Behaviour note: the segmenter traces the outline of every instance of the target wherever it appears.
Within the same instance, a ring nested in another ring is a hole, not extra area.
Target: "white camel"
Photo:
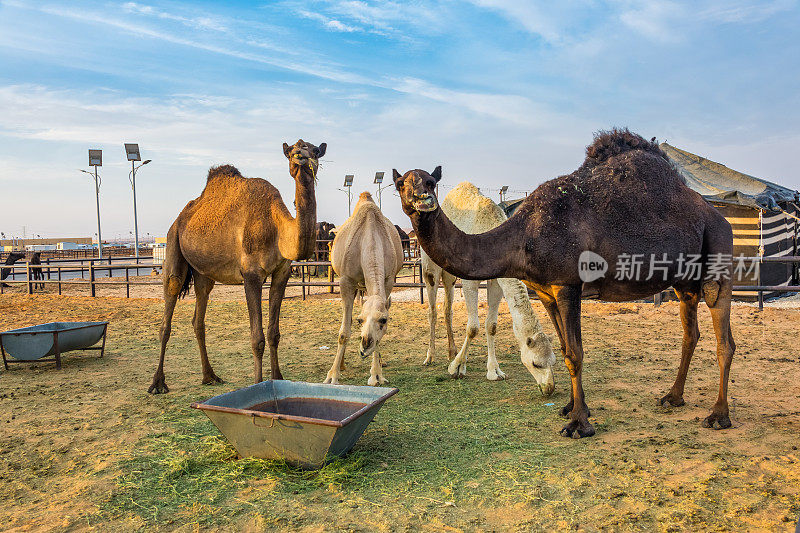
[[[365,290],[366,294],[358,320],[361,330],[359,353],[363,359],[373,355],[368,384],[374,386],[388,382],[383,375],[378,343],[387,331],[388,311],[391,304],[391,293],[397,273],[401,270],[403,263],[403,252],[400,238],[393,224],[384,216],[367,191],[360,195],[352,216],[337,229],[331,252],[331,261],[335,273],[340,276],[340,290],[343,308],[343,317],[338,339],[337,355],[325,381],[334,384],[339,384],[340,371],[344,369],[344,355],[350,334],[353,305],[357,289]]]
[[[512,317],[514,334],[520,346],[522,362],[537,381],[543,394],[548,395],[554,391],[554,378],[552,369],[555,359],[550,340],[544,332],[531,306],[527,290],[521,281],[511,278],[488,279],[487,299],[488,307],[485,325],[488,351],[486,376],[488,380],[504,379],[505,375],[500,369],[495,352],[495,338],[500,300],[505,296]],[[460,351],[456,355],[452,329],[452,305],[456,278],[437,265],[422,251],[422,270],[429,301],[429,315],[430,335],[428,353],[423,364],[430,365],[435,356],[436,301],[440,278],[445,292],[444,310],[448,339],[450,363],[448,371],[453,379],[466,375],[467,354],[471,342],[477,335],[480,325],[478,313],[478,287],[481,281],[461,280],[468,316],[466,337]],[[483,233],[501,224],[507,217],[501,208],[490,199],[482,195],[477,187],[466,181],[456,186],[440,203],[442,211],[458,228],[467,233]]]

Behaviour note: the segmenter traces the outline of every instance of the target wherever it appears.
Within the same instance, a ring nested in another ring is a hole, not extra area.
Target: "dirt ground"
[[[240,459],[204,415],[188,404],[250,384],[253,376],[246,308],[243,300],[214,291],[207,318],[209,353],[216,372],[226,384],[201,386],[198,355],[191,325],[193,300],[178,302],[165,367],[170,394],[150,397],[147,392],[158,357],[158,331],[163,305],[160,299],[10,294],[0,295],[0,331],[55,320],[108,320],[110,324],[105,359],[92,352],[66,353],[61,371],[51,363],[17,364],[0,374],[0,529],[14,531],[198,530],[387,531],[412,530],[637,530],[656,531],[703,530],[793,531],[800,511],[800,357],[796,348],[800,309],[734,307],[732,324],[737,347],[730,388],[733,428],[719,432],[699,427],[715,399],[718,378],[713,331],[707,308],[700,311],[701,338],[690,370],[683,408],[663,408],[656,401],[672,384],[678,365],[681,336],[677,305],[584,303],[585,387],[597,435],[576,441],[557,435],[563,423],[556,412],[569,398],[567,372],[559,362],[554,396],[544,399],[520,362],[506,306],[501,307],[497,357],[509,379],[498,383],[485,380],[485,339],[473,344],[468,374],[464,380],[449,380],[444,354],[430,367],[422,367],[427,337],[426,307],[410,301],[392,305],[390,329],[382,344],[386,376],[401,392],[387,402],[350,455],[316,472],[305,472],[277,462]],[[322,381],[332,361],[340,318],[339,300],[322,296],[304,301],[297,297],[285,299],[280,352],[283,373],[288,379]],[[369,365],[358,360],[352,339],[343,381],[365,385]],[[465,322],[463,304],[455,305],[456,342],[462,341]],[[548,335],[554,333],[539,303],[533,305]],[[444,328],[439,325],[439,347],[444,349]]]

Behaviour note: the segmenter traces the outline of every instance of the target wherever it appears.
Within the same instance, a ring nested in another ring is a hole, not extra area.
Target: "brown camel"
[[[291,260],[304,260],[313,254],[316,234],[316,204],[314,188],[319,159],[326,153],[326,143],[317,147],[300,139],[292,147],[284,142],[283,151],[289,162],[289,171],[295,182],[296,219],[292,217],[275,186],[260,178],[244,178],[234,166],[227,165],[210,168],[206,186],[199,198],[188,203],[169,230],[163,270],[165,310],[160,332],[161,347],[159,364],[148,393],[168,393],[163,369],[165,352],[171,329],[171,320],[178,297],[188,292],[190,281],[194,279],[196,302],[193,324],[200,352],[204,384],[221,383],[221,379],[213,371],[206,352],[204,319],[209,296],[215,282],[226,284],[243,284],[248,308],[256,383],[262,381],[262,360],[265,344],[262,322],[262,286],[267,276],[271,276],[267,341],[270,352],[271,375],[273,379],[283,379],[278,365],[279,321],[280,308],[289,276]]]
[[[717,356],[720,372],[718,398],[703,426],[718,429],[731,427],[727,398],[728,377],[735,346],[730,328],[732,231],[728,222],[698,194],[687,187],[657,145],[623,129],[597,134],[581,167],[571,174],[545,182],[526,198],[514,215],[496,228],[481,234],[467,234],[457,228],[440,209],[435,194],[436,183],[441,179],[441,166],[430,173],[414,169],[402,175],[394,170],[394,181],[421,246],[431,259],[450,273],[465,279],[520,278],[537,292],[549,315],[561,342],[561,350],[571,378],[571,400],[560,412],[570,420],[561,431],[564,436],[582,437],[594,435],[582,385],[583,350],[581,336],[580,311],[582,293],[608,301],[626,301],[644,298],[672,286],[679,298],[684,333],[681,364],[673,387],[659,402],[676,406],[684,405],[683,393],[688,367],[699,336],[696,307],[703,296],[710,310],[717,341]]]
[[[44,274],[42,270],[41,263],[41,252],[34,252],[29,262],[31,266],[30,270],[32,279],[39,281],[44,281]],[[37,290],[44,290],[45,284],[43,282],[39,283],[34,283],[33,288]]]

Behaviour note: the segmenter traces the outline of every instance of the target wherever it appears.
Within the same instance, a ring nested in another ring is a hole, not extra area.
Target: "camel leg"
[[[723,429],[731,427],[727,397],[727,390],[730,368],[733,355],[735,351],[735,346],[730,325],[730,315],[732,286],[730,280],[724,280],[720,284],[718,296],[713,304],[708,304],[709,298],[705,297],[710,310],[717,341],[717,357],[720,370],[720,378],[718,398],[712,409],[711,414],[701,422],[704,428]]]
[[[196,304],[192,323],[197,340],[200,353],[201,365],[203,375],[202,382],[204,384],[224,383],[224,381],[215,374],[208,359],[206,346],[205,331],[205,316],[210,293],[214,286],[214,280],[208,277],[195,272],[193,275],[196,298]]]
[[[267,341],[269,346],[270,356],[271,379],[276,380],[282,380],[283,378],[279,367],[278,354],[278,346],[280,338],[280,333],[279,324],[281,305],[284,298],[286,288],[291,272],[289,260],[272,272],[269,294],[269,319],[267,337]],[[262,339],[261,352],[263,355],[263,331],[260,339]],[[259,301],[259,322],[260,324],[261,307]],[[261,285],[259,282],[259,297],[261,293]],[[260,367],[259,369],[259,377],[261,374]],[[259,367],[261,359],[259,356]]]
[[[252,273],[248,273],[244,275],[244,288],[248,311],[250,325],[251,341],[251,346],[254,358],[254,379],[255,383],[259,383],[263,381],[263,355],[265,347],[265,338],[263,328],[262,301],[262,293],[263,279],[258,274]],[[272,303],[272,298],[270,298],[270,319],[273,301]],[[272,286],[269,292],[272,293]],[[269,351],[272,352],[272,346]]]
[[[438,275],[430,271],[425,271],[422,276],[426,289],[429,305],[428,309],[429,329],[429,347],[423,365],[427,366],[431,364],[435,355],[435,335],[437,315],[437,311]]]
[[[373,358],[370,370],[370,377],[368,380],[368,385],[373,386],[381,385],[389,382],[384,378],[382,371],[382,367],[381,360],[377,347],[373,353]]]
[[[467,354],[472,340],[476,337],[479,330],[478,299],[478,287],[481,281],[471,280],[462,280],[463,291],[468,317],[466,335],[464,342],[461,349],[449,365],[448,370],[451,377],[455,379],[462,377],[466,374],[467,369],[466,364]]]
[[[351,331],[352,314],[356,290],[355,285],[347,278],[342,277],[339,284],[343,310],[343,316],[338,338],[337,354],[331,368],[328,373],[324,383],[339,384],[340,371],[344,369],[344,356]]]
[[[446,331],[448,340],[448,360],[452,361],[456,355],[456,348],[453,331],[452,309],[454,298],[454,286],[457,278],[446,271],[442,271],[442,280],[445,296],[443,307],[445,318]]]
[[[555,297],[548,293],[537,291],[538,296],[549,316],[559,339],[563,359],[566,360],[567,356],[567,345],[564,334],[564,328],[562,320]],[[568,417],[574,406],[574,399],[572,393],[572,388],[570,388],[570,399],[568,403],[559,410],[559,415],[564,418]]]
[[[658,401],[662,405],[671,405],[677,407],[685,404],[683,397],[685,383],[691,359],[700,337],[697,315],[697,309],[699,301],[699,292],[687,290],[683,291],[674,290],[680,301],[680,316],[684,333],[682,345],[681,360],[677,377],[669,392]]]
[[[497,280],[488,280],[487,297],[488,304],[487,315],[485,325],[487,340],[487,379],[493,381],[505,379],[505,375],[501,370],[496,358],[495,347],[495,338],[497,327],[499,306],[503,296],[503,293]]]
[[[170,392],[165,382],[164,365],[166,347],[171,333],[171,323],[175,307],[188,271],[188,264],[182,256],[177,245],[177,236],[172,235],[172,228],[169,236],[175,239],[167,249],[167,254],[162,266],[165,309],[159,333],[160,341],[160,355],[158,367],[153,377],[152,383],[148,389],[148,393],[160,394]]]
[[[560,287],[556,294],[556,300],[563,327],[563,334],[566,341],[566,355],[565,362],[571,378],[573,407],[569,414],[569,421],[561,430],[562,436],[578,438],[592,436],[596,432],[588,420],[589,411],[585,403],[585,398],[582,386],[582,376],[583,352],[581,334],[580,306],[581,286]]]

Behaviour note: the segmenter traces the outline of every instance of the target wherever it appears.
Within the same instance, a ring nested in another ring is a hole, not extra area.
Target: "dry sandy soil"
[[[797,341],[800,310],[734,308],[733,330],[737,345],[730,388],[733,428],[719,432],[699,427],[715,398],[718,375],[709,313],[701,310],[701,339],[689,373],[684,408],[660,408],[655,400],[671,386],[677,368],[681,335],[677,305],[584,303],[585,385],[597,436],[576,441],[557,436],[562,423],[555,411],[568,400],[567,373],[559,363],[556,394],[544,399],[519,361],[504,303],[498,336],[499,361],[509,378],[502,382],[486,382],[483,338],[473,346],[467,379],[454,381],[447,378],[442,355],[433,367],[421,367],[428,328],[424,305],[401,301],[392,306],[391,326],[383,344],[386,376],[401,392],[388,402],[349,456],[316,473],[305,473],[282,464],[239,459],[201,412],[188,408],[189,403],[250,384],[252,371],[245,303],[214,291],[207,319],[210,358],[225,385],[201,386],[196,344],[191,328],[192,300],[178,303],[166,366],[170,394],[152,397],[146,393],[157,359],[162,304],[159,299],[7,294],[0,296],[0,331],[53,320],[109,320],[110,326],[105,359],[92,352],[66,353],[60,372],[50,363],[20,364],[0,373],[0,529],[16,531],[197,530],[389,531],[402,530],[741,530],[792,531],[800,513],[800,371]],[[284,302],[280,354],[285,377],[321,382],[331,362],[340,318],[339,302],[323,295],[306,301],[291,297]],[[344,382],[365,385],[369,366],[356,359],[352,342]],[[457,340],[463,339],[464,311],[459,303],[455,309]],[[548,334],[553,332],[538,302],[533,305]]]

